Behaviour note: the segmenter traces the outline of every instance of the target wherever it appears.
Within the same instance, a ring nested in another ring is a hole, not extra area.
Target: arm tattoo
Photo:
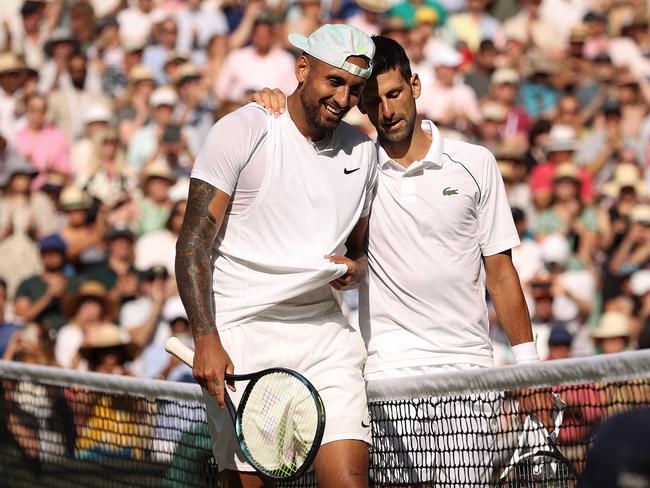
[[[219,225],[210,211],[210,206],[217,193],[216,188],[200,180],[191,179],[188,201],[181,231],[176,246],[176,259],[175,264],[176,278],[180,295],[187,312],[194,336],[203,336],[217,333],[213,308],[211,261],[211,252],[214,241],[219,229]]]

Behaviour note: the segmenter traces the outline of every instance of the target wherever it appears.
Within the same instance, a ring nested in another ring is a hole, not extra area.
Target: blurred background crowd
[[[403,45],[422,81],[422,95],[417,102],[420,115],[434,121],[446,135],[486,146],[496,155],[523,244],[512,252],[528,300],[541,357],[550,360],[650,346],[650,170],[650,45],[648,5],[646,0],[1,0],[0,5],[0,358],[69,368],[190,381],[190,371],[165,355],[162,344],[172,334],[191,344],[191,332],[174,281],[175,242],[183,217],[191,167],[199,146],[214,122],[249,101],[252,92],[266,86],[293,91],[295,55],[286,41],[290,31],[308,35],[325,22],[347,22],[371,34],[389,35]],[[513,361],[495,315],[490,313],[497,365]],[[357,109],[345,119],[374,137],[373,127]],[[345,295],[344,309],[355,321],[355,294]]]

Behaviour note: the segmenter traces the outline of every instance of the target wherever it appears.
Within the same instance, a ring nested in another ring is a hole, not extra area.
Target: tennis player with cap
[[[204,389],[214,453],[226,486],[263,486],[263,481],[243,459],[224,402],[224,373],[249,373],[272,367],[288,367],[306,376],[317,387],[326,407],[326,424],[322,445],[313,466],[320,487],[367,487],[369,424],[362,368],[367,356],[361,335],[350,327],[341,313],[337,292],[357,285],[366,275],[367,259],[364,248],[370,202],[376,177],[376,152],[373,142],[341,119],[358,101],[372,70],[374,45],[369,36],[348,25],[324,25],[307,38],[292,34],[289,41],[304,52],[296,61],[297,90],[287,98],[287,111],[277,119],[256,104],[250,104],[221,119],[210,131],[193,168],[186,214],[177,245],[176,273],[180,294],[187,310],[195,341],[194,376]],[[236,406],[242,387],[230,394]]]
[[[373,37],[376,47],[373,75],[365,88],[360,106],[378,132],[378,180],[369,223],[368,278],[360,288],[360,325],[369,351],[364,373],[367,380],[394,379],[399,382],[429,374],[493,366],[485,292],[487,286],[501,324],[509,338],[517,364],[538,361],[528,312],[516,270],[512,263],[510,249],[520,243],[495,157],[486,148],[443,137],[431,120],[417,123],[415,102],[422,88],[417,74],[412,73],[404,48],[387,37]],[[375,482],[401,486],[423,483],[447,486],[487,486],[491,475],[495,425],[501,409],[495,395],[476,395],[469,400],[432,402],[403,412],[408,421],[392,423],[375,418],[379,430],[377,452],[392,452],[397,459],[379,461],[379,465],[400,466],[392,470],[376,469]],[[281,109],[282,96],[276,91],[265,89],[254,97],[275,112]],[[520,409],[531,411],[526,399]],[[553,404],[552,396],[541,400]]]

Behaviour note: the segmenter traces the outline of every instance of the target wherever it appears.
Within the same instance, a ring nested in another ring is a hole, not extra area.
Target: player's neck
[[[287,106],[290,118],[304,137],[313,142],[322,141],[329,133],[318,129],[309,123],[306,115],[304,106],[300,100],[298,92],[296,91],[287,98]]]
[[[391,143],[380,138],[380,145],[386,152],[391,159],[405,168],[415,161],[423,159],[429,150],[432,140],[431,136],[424,131],[419,123],[416,121],[411,137],[402,143]]]

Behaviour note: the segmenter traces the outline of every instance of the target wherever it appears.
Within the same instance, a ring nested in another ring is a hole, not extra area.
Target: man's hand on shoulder
[[[207,389],[210,395],[216,397],[217,402],[222,409],[225,405],[224,397],[225,395],[225,373],[234,374],[234,366],[228,354],[222,346],[219,336],[215,333],[209,334],[195,337],[194,341],[195,345],[195,352],[193,366],[193,376],[200,385]],[[227,384],[231,390],[235,392],[234,383]]]
[[[353,260],[345,256],[333,255],[335,256],[327,256],[327,259],[332,262],[339,264],[345,264],[347,267],[347,272],[342,276],[330,282],[330,286],[339,291],[344,291],[356,288],[366,276],[367,270],[367,260],[365,256],[357,260]]]
[[[252,100],[264,108],[271,114],[277,117],[285,111],[286,107],[286,96],[280,89],[272,89],[267,87],[254,93],[252,97]]]

